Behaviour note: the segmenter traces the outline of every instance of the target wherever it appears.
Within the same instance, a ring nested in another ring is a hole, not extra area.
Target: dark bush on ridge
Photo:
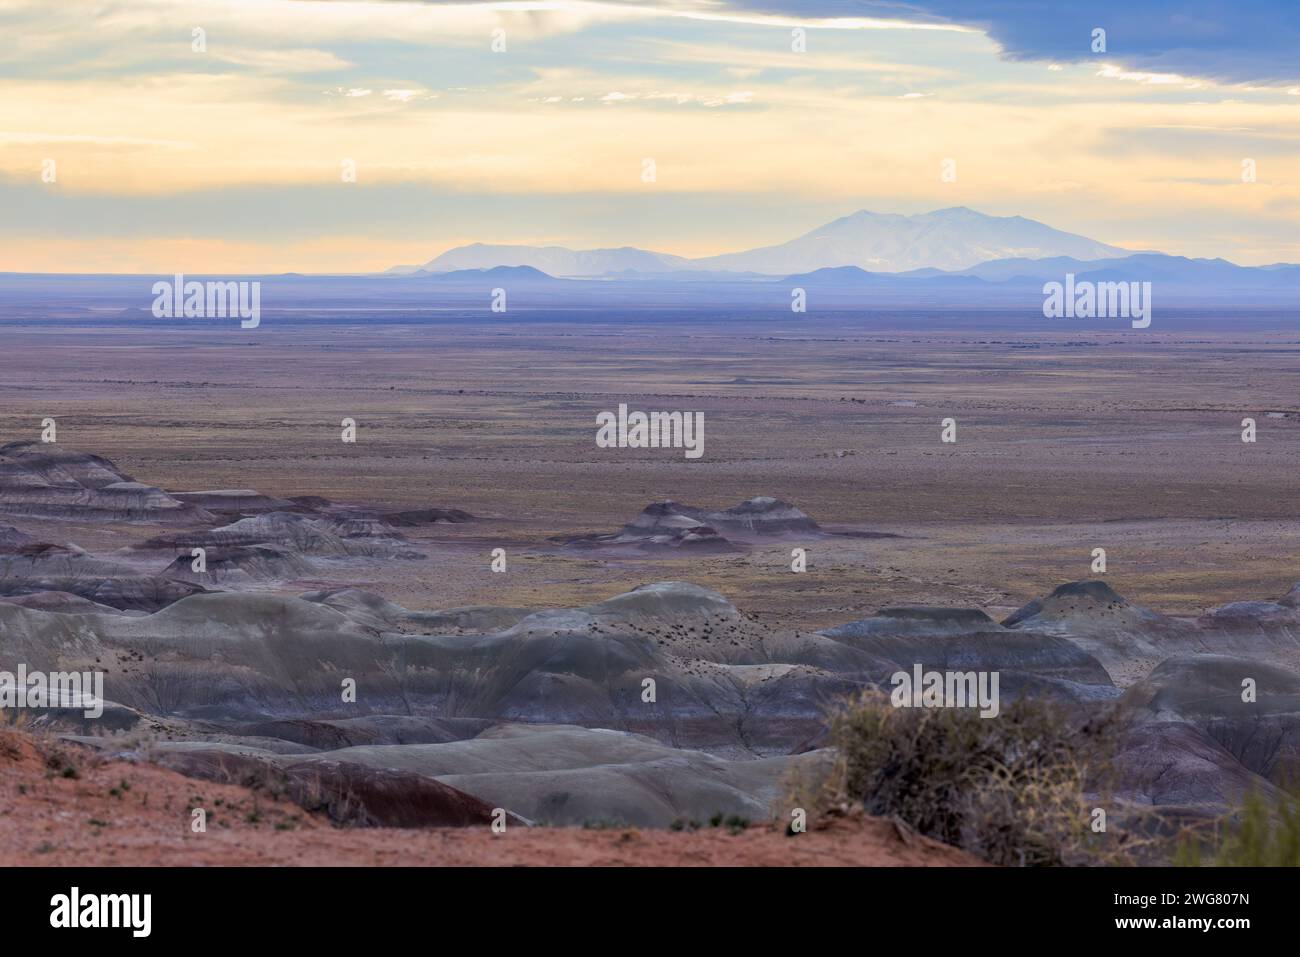
[[[1075,726],[1061,709],[1037,701],[1018,701],[995,718],[981,718],[973,708],[895,708],[877,693],[867,693],[843,705],[831,716],[830,743],[839,753],[829,783],[830,794],[843,801],[860,803],[870,814],[896,818],[919,833],[967,850],[997,865],[1038,866],[1080,862],[1094,837],[1083,796],[1085,779],[1091,767],[1104,759],[1103,730],[1098,724]]]

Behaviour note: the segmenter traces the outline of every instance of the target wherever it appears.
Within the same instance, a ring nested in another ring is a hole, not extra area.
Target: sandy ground
[[[104,865],[463,866],[973,866],[979,863],[963,852],[910,833],[878,818],[845,817],[790,837],[770,824],[734,832],[722,827],[689,832],[607,829],[513,827],[498,835],[489,829],[341,829],[294,806],[236,787],[195,780],[149,765],[100,760],[85,750],[13,730],[0,732],[0,860],[15,866]],[[195,806],[207,809],[207,831],[191,832],[191,812]]]
[[[1130,336],[1076,329],[979,335],[919,326],[892,332],[873,321],[697,326],[462,324],[355,327],[266,326],[255,335],[189,328],[8,327],[0,385],[0,440],[34,437],[44,416],[57,417],[61,445],[107,455],[141,480],[175,490],[250,486],[276,495],[319,494],[347,502],[459,507],[491,519],[483,524],[413,534],[430,559],[324,573],[319,581],[286,583],[288,593],[348,580],[417,609],[483,604],[561,606],[599,600],[641,583],[676,578],[716,587],[746,611],[804,627],[825,627],[901,602],[980,606],[1000,615],[1066,581],[1089,577],[1092,548],[1108,549],[1108,582],[1132,600],[1171,614],[1195,614],[1227,601],[1278,596],[1300,578],[1293,504],[1300,492],[1300,410],[1296,405],[1295,335],[1260,332]],[[808,573],[790,573],[788,543],[741,556],[606,562],[545,547],[550,535],[613,531],[651,502],[667,499],[720,508],[761,493],[795,502],[824,525],[896,533],[895,539],[827,539],[810,547]],[[623,401],[645,409],[700,409],[706,415],[706,455],[697,462],[658,450],[598,450],[593,443],[595,413]],[[156,530],[17,521],[26,532],[95,549],[113,549]],[[509,573],[489,573],[489,551],[498,544],[508,550]],[[346,415],[360,423],[357,444],[342,445],[337,424]],[[1240,420],[1250,414],[1260,424],[1257,444],[1240,442]],[[957,445],[939,444],[939,419],[958,419]]]

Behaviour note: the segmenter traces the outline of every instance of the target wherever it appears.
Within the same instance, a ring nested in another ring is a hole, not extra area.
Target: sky
[[[961,205],[998,215],[1021,215],[1119,246],[1255,264],[1300,260],[1300,2],[961,0],[676,0],[459,3],[340,0],[60,0],[0,0],[0,272],[363,272],[422,262],[467,242],[553,244],[579,248],[629,245],[692,257],[783,242],[857,209],[908,214]]]

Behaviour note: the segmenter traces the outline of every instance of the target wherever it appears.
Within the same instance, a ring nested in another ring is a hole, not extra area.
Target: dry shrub
[[[1105,719],[1081,724],[1072,722],[1064,710],[1040,701],[1019,700],[995,718],[981,718],[974,708],[894,708],[879,692],[868,692],[843,704],[831,716],[829,741],[837,756],[823,793],[826,802],[859,803],[868,813],[897,819],[922,834],[966,850],[995,864],[1014,866],[1040,866],[1092,862],[1102,853],[1103,836],[1092,833],[1090,809],[1084,799],[1085,783],[1098,764],[1104,763],[1112,729]]]
[[[1214,822],[1207,828],[1188,828],[1182,833],[1176,863],[1183,866],[1256,867],[1300,867],[1300,800],[1293,791],[1272,798],[1256,790],[1246,794],[1240,806],[1224,818]]]

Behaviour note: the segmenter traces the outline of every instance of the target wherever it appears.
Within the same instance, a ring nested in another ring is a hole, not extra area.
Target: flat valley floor
[[[105,456],[140,481],[172,490],[251,488],[276,496],[321,495],[338,502],[465,509],[486,521],[413,529],[409,537],[428,559],[383,564],[369,580],[346,579],[411,608],[498,605],[563,608],[598,601],[643,583],[680,579],[713,588],[759,619],[810,630],[840,623],[898,604],[974,605],[997,617],[1067,581],[1103,576],[1121,595],[1167,614],[1192,615],[1224,602],[1285,594],[1299,577],[1300,340],[1285,319],[1245,322],[1237,333],[1136,331],[1090,323],[1022,323],[992,333],[979,324],[865,315],[779,319],[556,316],[399,318],[356,322],[330,314],[241,330],[236,323],[93,320],[41,323],[0,320],[0,440],[36,439],[44,418],[56,418],[60,446]],[[761,545],[744,554],[616,559],[558,548],[552,537],[615,531],[652,502],[671,500],[714,510],[760,494],[791,501],[827,529],[880,534],[826,538],[809,545],[807,573],[791,573],[790,542]],[[691,462],[678,450],[599,449],[595,443],[596,415],[626,402],[631,409],[703,411],[705,455]],[[155,530],[28,519],[23,528],[48,540],[111,550]],[[490,551],[506,548],[508,573],[489,572]],[[957,443],[940,443],[941,419],[957,420]],[[357,443],[341,442],[341,420],[357,421]],[[1105,576],[1090,571],[1095,547],[1108,553]],[[292,595],[323,585],[313,580],[276,586]],[[1246,416],[1257,421],[1257,442],[1240,439]]]

